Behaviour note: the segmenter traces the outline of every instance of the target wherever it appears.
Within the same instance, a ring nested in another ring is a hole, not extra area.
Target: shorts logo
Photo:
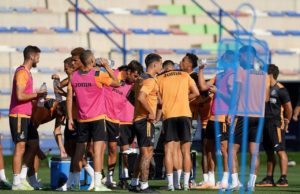
[[[19,136],[20,139],[24,139],[25,138],[24,131],[22,131],[22,132]]]

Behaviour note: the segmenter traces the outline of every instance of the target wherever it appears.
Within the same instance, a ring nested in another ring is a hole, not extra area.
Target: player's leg
[[[182,171],[183,165],[183,158],[181,150],[180,142],[179,141],[175,141],[177,142],[174,142],[174,147],[173,164],[173,176],[174,188],[177,189],[181,189],[181,181],[180,183]]]
[[[8,181],[6,177],[4,165],[3,154],[1,153],[3,153],[2,149],[2,145],[0,142],[0,189],[11,189],[11,185]]]
[[[280,128],[277,128],[276,133],[277,131],[277,139],[275,139],[279,141],[275,142],[279,144],[278,145],[275,150],[277,151],[277,154],[279,158],[281,175],[279,179],[276,184],[276,186],[280,186],[284,187],[288,186],[287,174],[288,170],[288,158],[285,147],[285,131]]]
[[[165,143],[165,152],[164,150],[165,156],[164,156],[166,172],[168,183],[168,190],[174,190],[173,179],[173,169],[174,165],[173,164],[174,154],[177,153],[177,149],[175,149],[175,141],[169,141]]]

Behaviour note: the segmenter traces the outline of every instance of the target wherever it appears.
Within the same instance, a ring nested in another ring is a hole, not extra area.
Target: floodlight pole
[[[75,5],[75,18],[76,16],[75,21],[75,28],[77,33],[78,31],[78,25],[79,21],[78,23],[79,8],[78,9],[79,5],[77,4],[79,4],[78,0],[76,0]]]

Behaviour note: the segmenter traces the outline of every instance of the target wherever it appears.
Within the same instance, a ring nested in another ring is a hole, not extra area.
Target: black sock
[[[281,175],[280,179],[286,180],[287,176],[285,175]]]
[[[271,180],[273,180],[273,176],[268,176],[267,174],[266,179]]]

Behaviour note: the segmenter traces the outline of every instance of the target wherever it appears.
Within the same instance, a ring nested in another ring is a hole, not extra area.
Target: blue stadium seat
[[[0,74],[5,74],[10,73],[10,68],[8,67],[0,67]]]
[[[197,48],[193,48],[192,50],[191,48],[191,52],[197,55],[209,55],[213,53],[209,50],[206,50]]]
[[[14,7],[14,10],[19,13],[32,13],[33,11],[33,9],[28,7]]]
[[[149,13],[153,14],[151,15],[160,16],[166,16],[167,14],[157,9],[149,9]]]
[[[0,13],[9,13],[13,12],[13,8],[7,7],[0,7]]]
[[[148,54],[156,52],[155,51],[155,49],[147,49],[137,48],[133,48],[129,50],[132,52],[138,52],[142,50],[143,54]]]
[[[151,33],[147,30],[140,28],[129,28],[130,31],[136,34],[142,35],[149,34]]]
[[[98,8],[94,8],[93,11],[94,13],[103,15],[112,13],[110,11]]]
[[[58,72],[56,70],[46,67],[39,67],[38,70],[38,72],[46,74],[52,74]]]
[[[56,48],[40,47],[39,47],[42,53],[52,53],[56,52]]]
[[[169,31],[162,29],[152,28],[147,30],[149,31],[149,32],[154,34],[161,35],[168,35],[171,33]]]
[[[278,11],[269,11],[267,12],[270,17],[284,17],[285,15],[285,13]]]
[[[253,34],[254,33],[250,32],[239,30],[232,30],[231,32],[237,35],[248,35],[248,36]]]
[[[300,36],[300,31],[298,30],[286,30],[285,32],[289,35],[296,36]]]
[[[100,28],[95,27],[91,27],[90,30],[90,32],[92,32],[104,34],[109,34],[113,33],[113,30],[109,29],[107,29],[99,27]]]
[[[283,55],[291,55],[295,54],[295,52],[287,50],[281,49],[275,49],[277,50],[273,50],[276,54]]]
[[[190,53],[194,50],[190,49],[173,49],[173,51],[177,54],[183,55],[187,53]]]
[[[0,115],[3,116],[7,117],[9,114],[9,109],[0,109]]]
[[[146,9],[146,10],[132,9],[133,10],[129,10],[131,14],[136,15],[148,15],[152,13],[150,11]]]
[[[3,95],[10,95],[11,93],[11,89],[9,88],[1,88],[0,90],[0,94]]]
[[[273,34],[271,35],[278,36],[286,36],[289,34],[283,31],[277,30],[267,30]]]
[[[74,32],[70,29],[63,27],[52,27],[49,29],[51,29],[58,33],[71,33]]]
[[[32,33],[36,30],[29,28],[28,28],[24,26],[13,26],[15,27],[11,27],[11,30],[15,32],[22,33]]]
[[[11,29],[6,27],[0,26],[0,33],[10,33],[14,31],[12,30]]]
[[[288,16],[291,17],[300,17],[300,13],[295,11],[284,11],[283,13]]]

